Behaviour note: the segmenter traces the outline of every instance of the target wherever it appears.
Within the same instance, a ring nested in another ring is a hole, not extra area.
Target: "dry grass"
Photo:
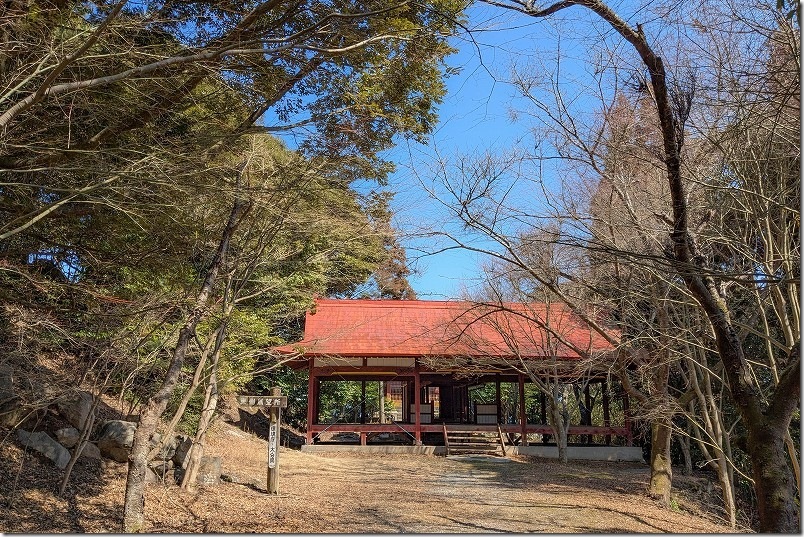
[[[541,459],[517,458],[508,462],[426,456],[382,455],[315,455],[282,448],[280,452],[280,495],[265,494],[265,442],[228,424],[217,424],[209,440],[208,453],[221,456],[226,481],[217,486],[184,491],[173,485],[154,484],[147,487],[146,514],[149,532],[326,533],[365,532],[373,533],[584,532],[648,532],[703,533],[731,531],[708,511],[690,500],[682,501],[680,510],[661,509],[645,496],[649,469],[641,464],[575,463],[564,465]],[[37,455],[24,453],[7,440],[0,447],[0,531],[34,533],[119,531],[125,472],[125,464],[87,462],[80,464],[66,499],[55,497],[60,473]]]

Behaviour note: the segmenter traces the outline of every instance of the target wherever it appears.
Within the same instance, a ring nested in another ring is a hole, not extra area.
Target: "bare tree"
[[[487,3],[537,18],[553,17],[567,9],[577,6],[590,10],[629,45],[646,72],[644,83],[656,110],[661,142],[659,149],[672,205],[670,262],[712,327],[718,355],[723,366],[733,400],[740,413],[747,431],[747,450],[752,463],[753,482],[757,497],[761,531],[797,531],[799,525],[790,470],[786,460],[785,441],[792,414],[797,407],[800,377],[799,341],[794,339],[787,348],[777,382],[772,392],[764,392],[755,377],[735,320],[735,309],[724,283],[733,277],[731,272],[701,251],[703,246],[692,225],[696,216],[688,195],[690,181],[685,166],[693,161],[685,150],[685,125],[689,119],[694,101],[694,92],[669,75],[665,61],[650,41],[642,25],[629,23],[618,15],[610,6],[598,0],[572,0],[537,8],[532,2],[491,0]],[[783,282],[795,274],[785,274],[780,280],[774,279],[772,283],[783,290],[790,285]],[[777,18],[776,23],[783,27],[790,24]]]

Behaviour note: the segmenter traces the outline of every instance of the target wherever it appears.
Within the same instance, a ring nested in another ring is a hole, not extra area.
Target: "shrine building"
[[[355,445],[364,446],[379,438],[402,438],[409,446],[436,445],[449,447],[450,433],[498,434],[504,445],[527,452],[527,446],[548,445],[554,433],[547,420],[549,409],[543,387],[557,384],[573,386],[580,411],[567,431],[572,446],[633,446],[628,397],[609,373],[615,347],[563,305],[513,303],[496,306],[456,301],[318,299],[306,316],[303,340],[276,349],[290,358],[288,366],[309,371],[306,445],[319,444],[324,436],[353,436]],[[321,392],[327,382],[358,382],[362,389],[362,407],[353,416],[321,419]],[[379,387],[381,400],[385,402],[382,412],[366,412],[366,382]],[[506,386],[504,401],[501,386]]]

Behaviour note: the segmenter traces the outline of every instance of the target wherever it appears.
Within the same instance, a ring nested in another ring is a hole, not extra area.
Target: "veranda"
[[[568,311],[554,306],[516,304],[490,313],[489,308],[461,302],[375,300],[318,300],[314,309],[307,314],[303,342],[278,349],[282,352],[299,354],[290,364],[309,371],[306,444],[318,443],[326,433],[354,433],[355,442],[364,445],[392,437],[414,445],[439,444],[450,430],[506,434],[509,442],[521,446],[552,440],[553,431],[547,420],[548,402],[545,393],[537,393],[530,377],[535,376],[553,381],[579,384],[583,423],[571,423],[567,434],[574,443],[631,446],[633,439],[627,394],[618,389],[610,390],[608,377],[588,363],[580,367],[582,356],[576,351],[582,344],[585,356],[602,356],[612,351],[611,346]],[[322,416],[320,395],[325,382],[358,382],[361,388],[361,407],[349,417]],[[371,391],[381,387],[380,399],[386,401],[387,412],[368,411],[367,404],[367,385]],[[474,394],[482,390],[486,394],[482,400]],[[503,402],[503,387],[509,396]],[[542,329],[549,322],[550,331]]]

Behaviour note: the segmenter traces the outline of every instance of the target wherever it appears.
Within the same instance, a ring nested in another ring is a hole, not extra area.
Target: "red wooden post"
[[[624,421],[625,427],[627,431],[627,445],[632,447],[633,443],[633,434],[631,425],[630,410],[630,403],[628,393],[623,389],[623,403]]]
[[[361,387],[360,420],[361,425],[366,423],[366,381],[362,379],[361,383]]]
[[[320,391],[322,380],[316,375],[314,386],[314,396],[313,400],[314,406],[313,421],[315,425],[319,424],[320,414]]]
[[[469,395],[468,385],[464,385],[461,391],[462,402],[461,400],[462,412],[462,423],[469,423],[470,420]]]
[[[497,418],[497,423],[501,423],[501,390],[499,374],[497,374],[495,379],[496,391],[496,396]]]
[[[519,392],[519,406],[520,414],[521,436],[521,440],[520,445],[524,446],[528,446],[527,435],[527,421],[525,401],[525,397],[524,374],[520,373],[518,376]]]
[[[469,423],[469,407],[468,386],[462,386],[460,392],[461,418],[461,423]]]
[[[309,364],[308,393],[307,424],[306,443],[311,445],[313,436],[312,430],[312,426],[314,422],[314,413],[316,405],[315,375],[313,370],[314,358],[310,358],[308,362]]]
[[[414,367],[414,409],[415,413],[414,436],[416,445],[421,445],[421,416],[420,412],[421,408],[421,389],[420,374],[417,360]]]
[[[610,427],[610,405],[608,389],[607,382],[604,380],[601,385],[602,394],[603,414],[603,423],[604,427]],[[607,434],[605,437],[606,445],[611,445],[611,435]]]
[[[546,411],[546,397],[544,393],[540,391],[540,416],[541,424],[547,424]]]
[[[592,420],[592,407],[590,388],[588,381],[584,390],[584,404],[585,408],[588,413],[588,423],[584,424],[589,426],[593,425]],[[586,438],[586,444],[592,444],[592,435],[587,433]]]

